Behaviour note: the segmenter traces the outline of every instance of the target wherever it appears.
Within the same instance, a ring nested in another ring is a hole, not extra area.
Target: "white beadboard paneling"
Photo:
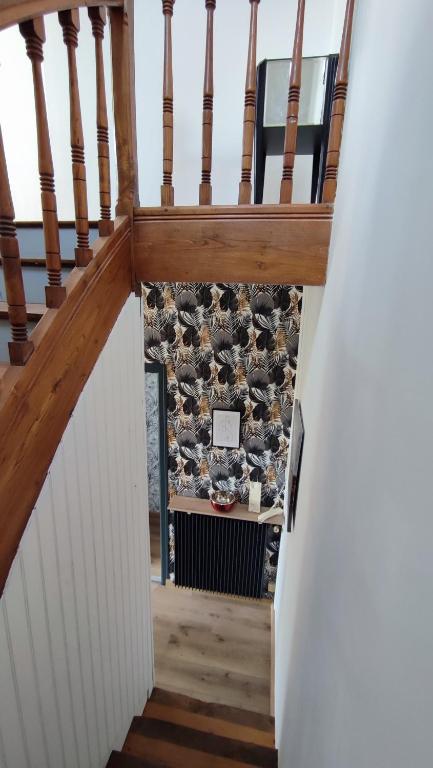
[[[84,389],[59,446],[11,570],[0,604],[0,768],[103,768],[112,749],[121,747],[133,716],[141,712],[153,685],[153,654],[150,595],[150,554],[147,505],[142,321],[138,299],[129,298]]]

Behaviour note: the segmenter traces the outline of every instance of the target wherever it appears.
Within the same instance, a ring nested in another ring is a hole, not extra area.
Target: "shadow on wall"
[[[157,283],[143,285],[146,360],[164,363],[167,369],[168,398],[169,492],[208,498],[211,487],[232,490],[242,502],[248,501],[249,479],[262,482],[262,504],[271,506],[284,482],[293,403],[302,297],[302,288],[254,285],[221,284]],[[213,449],[211,445],[212,409],[217,405],[239,409],[242,415],[241,446],[239,450]]]

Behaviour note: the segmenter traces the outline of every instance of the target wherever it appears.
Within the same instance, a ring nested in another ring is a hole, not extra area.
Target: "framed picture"
[[[290,458],[288,477],[287,495],[288,503],[288,513],[287,517],[288,523],[288,532],[292,531],[295,525],[298,491],[304,440],[304,427],[301,406],[299,400],[296,399],[294,403],[292,418]]]
[[[212,446],[220,448],[240,448],[241,413],[239,410],[220,409],[214,408],[212,412]]]

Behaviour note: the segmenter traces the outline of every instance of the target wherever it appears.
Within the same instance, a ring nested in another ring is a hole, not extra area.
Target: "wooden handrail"
[[[161,205],[166,205],[170,206],[174,205],[174,189],[172,184],[173,162],[173,82],[172,59],[172,30],[171,23],[173,12],[174,0],[162,0],[162,9],[164,17],[164,67],[163,90],[163,183],[161,186]]]
[[[214,95],[213,72],[213,24],[214,12],[216,5],[216,0],[205,0],[205,7],[207,11],[206,45],[204,83],[203,88],[202,142],[202,166],[201,183],[199,189],[199,201],[200,205],[211,204],[212,200],[211,172],[212,170],[212,144],[213,122],[213,99]]]
[[[298,0],[297,16],[290,74],[288,96],[288,104],[286,122],[283,161],[283,170],[280,191],[280,203],[292,203],[293,173],[296,151],[299,108],[302,68],[302,54],[305,0]]]
[[[331,120],[327,154],[325,174],[322,197],[322,202],[333,203],[335,199],[337,184],[337,179],[346,101],[348,82],[351,39],[354,4],[354,0],[347,0],[341,45],[333,97]]]
[[[27,312],[18,241],[16,236],[15,217],[9,181],[1,129],[0,130],[0,251],[3,269],[12,339],[9,343],[9,356],[11,365],[24,365],[32,353],[34,348],[33,343],[28,339],[27,326]]]
[[[239,186],[239,195],[238,200],[239,204],[247,204],[251,203],[252,190],[251,177],[253,154],[255,122],[256,118],[256,62],[257,28],[258,5],[261,0],[249,0],[251,6],[250,19],[249,39],[247,63],[245,93],[243,132],[242,159],[242,163],[241,180]]]
[[[89,7],[101,5],[101,0],[2,0],[0,7],[0,30],[40,16],[64,10],[70,10],[82,7]],[[123,0],[104,0],[104,5],[110,7],[123,6]]]
[[[76,56],[76,49],[78,45],[78,33],[80,28],[79,11],[75,10],[59,12],[59,21],[63,31],[63,39],[67,48],[68,60],[70,111],[70,134],[73,182],[77,243],[75,254],[76,265],[82,267],[87,265],[91,261],[92,251],[89,247],[89,232],[86,175],[84,145]]]
[[[32,65],[38,148],[38,164],[40,180],[42,210],[48,280],[48,284],[45,289],[46,301],[47,306],[52,308],[59,307],[66,297],[66,288],[62,285],[61,266],[61,257],[54,173],[44,87],[42,74],[43,46],[45,39],[45,32],[44,21],[42,17],[37,18],[20,24],[20,30],[26,42],[27,53]]]
[[[111,194],[110,171],[109,139],[103,53],[102,42],[104,38],[104,28],[106,21],[106,10],[102,6],[87,9],[92,26],[92,31],[95,41],[96,80],[97,107],[96,112],[99,182],[100,210],[99,232],[101,236],[108,236],[113,230],[114,225],[111,219]]]

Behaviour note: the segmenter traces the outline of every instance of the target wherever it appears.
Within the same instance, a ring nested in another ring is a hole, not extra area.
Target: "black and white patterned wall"
[[[147,360],[165,363],[167,371],[168,404],[169,492],[208,498],[211,487],[233,490],[240,501],[247,502],[250,479],[262,482],[262,504],[270,507],[283,486],[289,441],[296,371],[302,295],[301,287],[227,284],[156,283],[143,285],[145,355]],[[212,409],[217,406],[240,409],[242,415],[241,446],[239,450],[215,449],[211,446]],[[275,575],[279,536],[274,535],[268,546],[268,580]]]

